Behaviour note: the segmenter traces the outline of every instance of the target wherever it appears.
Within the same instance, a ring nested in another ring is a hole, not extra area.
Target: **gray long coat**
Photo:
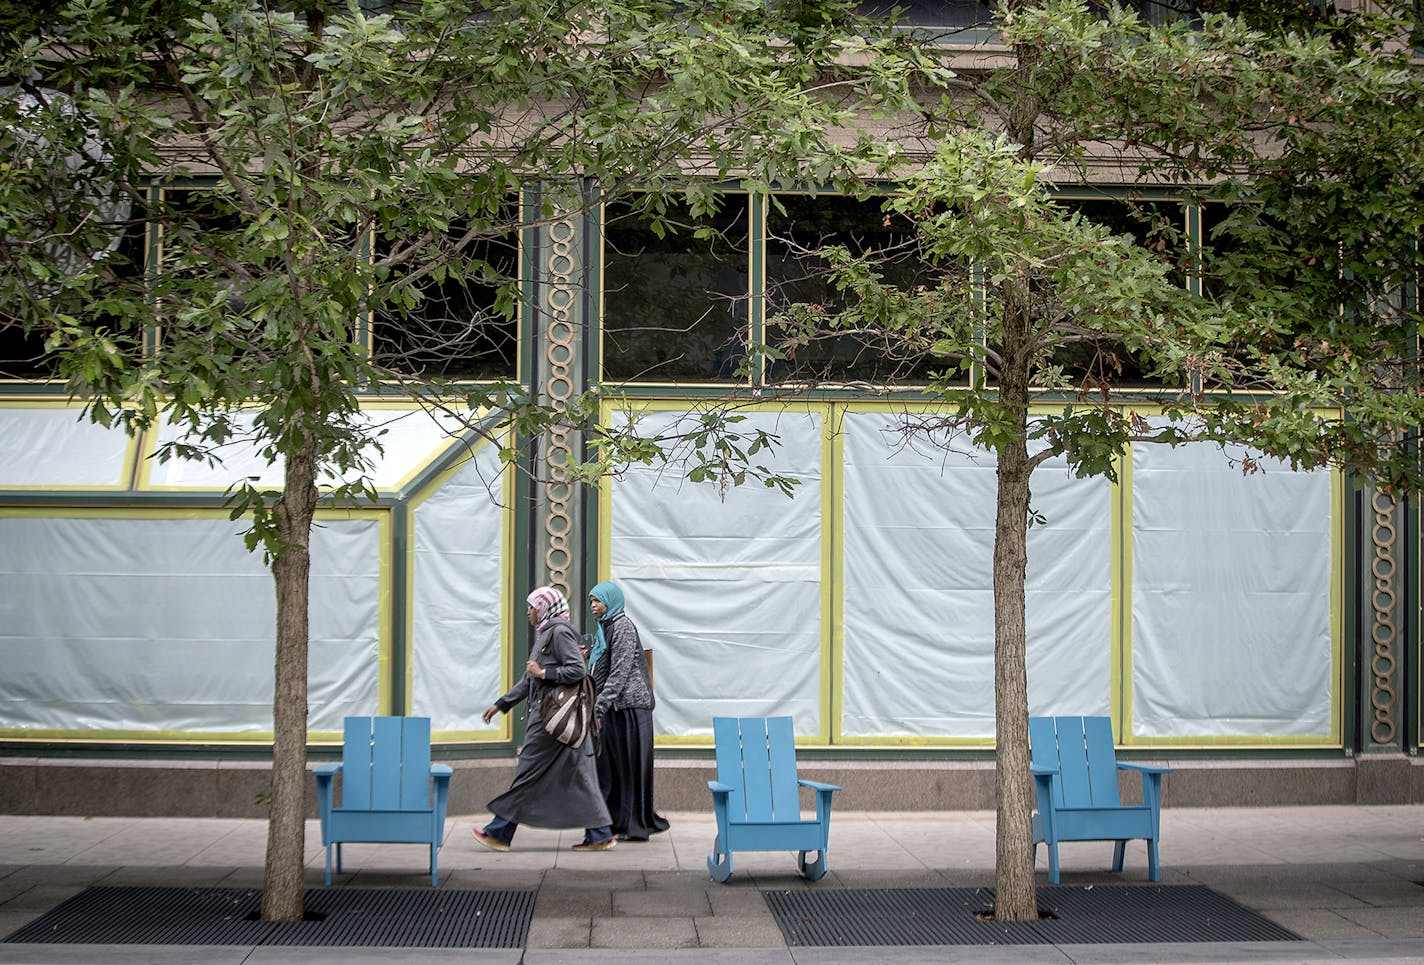
[[[556,684],[577,683],[587,671],[578,636],[566,619],[555,618],[538,632],[530,655],[547,673],[543,680],[525,673],[510,691],[495,702],[504,713],[524,700],[528,700],[526,740],[521,750],[510,789],[489,802],[488,809],[499,817],[542,828],[603,828],[612,823],[598,781],[591,736],[587,737],[581,747],[571,747],[554,740],[544,728],[540,706],[545,689]]]

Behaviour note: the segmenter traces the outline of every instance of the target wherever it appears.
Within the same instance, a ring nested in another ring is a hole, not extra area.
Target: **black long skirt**
[[[646,709],[622,709],[608,712],[603,716],[601,726],[601,749],[597,761],[599,783],[611,818],[613,833],[634,840],[646,840],[651,834],[667,830],[670,823],[654,809],[653,736],[652,713]]]

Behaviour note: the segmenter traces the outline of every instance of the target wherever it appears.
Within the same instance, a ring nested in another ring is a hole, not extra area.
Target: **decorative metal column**
[[[1360,583],[1360,694],[1360,743],[1362,753],[1398,753],[1403,750],[1405,717],[1401,698],[1405,647],[1405,521],[1404,506],[1380,491],[1365,489],[1361,494],[1362,524]]]
[[[582,245],[584,217],[582,205],[566,205],[563,214],[539,229],[534,269],[534,363],[537,395],[546,403],[566,404],[584,390],[583,367],[579,364],[585,310],[586,260]],[[578,489],[563,467],[567,461],[579,459],[583,445],[580,432],[558,427],[540,439],[535,464],[535,542],[533,560],[535,584],[553,585],[565,594],[576,614],[583,592],[580,562],[583,558],[579,535],[583,530]]]

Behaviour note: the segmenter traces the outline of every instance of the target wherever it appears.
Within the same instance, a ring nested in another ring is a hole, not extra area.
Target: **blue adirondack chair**
[[[1169,768],[1116,762],[1110,719],[1099,717],[1030,717],[1031,771],[1035,780],[1037,810],[1032,819],[1034,855],[1040,842],[1047,844],[1050,883],[1059,883],[1059,841],[1115,840],[1113,872],[1122,872],[1126,841],[1145,838],[1147,844],[1149,880],[1160,881],[1158,842],[1160,835],[1161,779]],[[1136,771],[1142,774],[1143,804],[1122,805],[1118,788],[1118,770]]]
[[[707,782],[713,798],[718,833],[706,865],[713,880],[724,883],[733,873],[732,854],[736,851],[797,851],[800,873],[812,882],[822,877],[828,868],[827,851],[832,795],[840,787],[797,778],[793,728],[791,717],[753,718],[713,718],[718,780]],[[802,819],[798,788],[812,788],[816,794],[816,818]],[[816,858],[808,861],[807,854],[815,852]]]
[[[323,764],[315,767],[322,841],[326,849],[326,886],[331,885],[333,848],[337,873],[341,873],[341,845],[345,842],[376,843],[429,843],[431,883],[438,886],[437,851],[442,843],[451,768],[443,764],[431,764],[430,718],[380,716],[344,718],[343,762]],[[341,772],[341,805],[334,803],[334,776]]]

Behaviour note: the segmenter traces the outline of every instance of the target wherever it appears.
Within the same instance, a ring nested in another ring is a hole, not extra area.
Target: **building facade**
[[[585,199],[484,245],[478,256],[520,282],[517,315],[500,315],[494,286],[450,277],[428,282],[415,320],[354,319],[352,336],[383,365],[473,384],[504,378],[555,404],[598,392],[599,422],[655,438],[720,438],[787,486],[766,486],[729,468],[703,479],[686,444],[585,486],[566,467],[597,455],[597,439],[563,428],[532,439],[485,431],[499,413],[441,413],[369,385],[361,411],[382,445],[370,453],[371,502],[322,508],[313,537],[309,732],[313,757],[334,754],[345,715],[428,715],[439,755],[456,767],[451,809],[475,813],[505,783],[523,729],[517,714],[483,723],[480,713],[515,680],[529,643],[522,598],[540,583],[560,587],[587,626],[586,591],[602,579],[618,581],[655,664],[660,803],[669,808],[703,808],[715,714],[792,715],[807,769],[844,787],[843,807],[871,809],[993,806],[995,457],[964,440],[916,428],[935,415],[935,358],[859,337],[785,344],[777,313],[791,303],[835,304],[817,249],[830,243],[889,255],[910,231],[871,200],[800,189],[765,198],[729,185],[715,214],[673,213],[683,230],[667,234],[625,200],[604,206],[588,184]],[[1123,756],[1171,763],[1167,805],[1424,802],[1419,500],[1394,500],[1337,470],[1298,471],[1246,449],[1133,444],[1111,477],[1077,478],[1062,459],[1036,470],[1027,584],[1030,713],[1109,715]],[[163,423],[135,438],[87,421],[51,376],[41,344],[5,334],[0,347],[0,707],[0,810],[258,815],[271,744],[275,599],[271,577],[224,502],[237,480],[278,488],[283,474],[238,433],[212,460],[157,459],[178,431]],[[1061,202],[1143,245],[1203,245],[1225,209],[1168,187],[1140,188],[1107,162],[1087,181],[1058,184]],[[1174,387],[1156,383],[1114,345],[1056,359],[1085,394],[1113,387],[1114,404],[1151,422]],[[153,227],[118,239],[135,271],[163,272],[177,243]],[[910,4],[921,26],[957,31],[985,19],[981,3]],[[148,199],[204,212],[204,181],[155,181]],[[510,207],[544,211],[546,186],[531,179]],[[1210,265],[1177,279],[1195,292],[1212,283]],[[1150,17],[1177,17],[1176,4],[1141,3]],[[919,269],[911,258],[890,269],[911,286]],[[1073,398],[1043,394],[1044,408]]]
[[[660,773],[669,801],[697,807],[714,714],[791,714],[812,766],[827,768],[866,806],[991,806],[994,458],[961,442],[903,430],[935,404],[910,386],[893,395],[872,387],[892,358],[846,343],[809,358],[732,360],[738,348],[769,338],[767,306],[808,277],[796,237],[891,243],[871,203],[825,195],[788,195],[781,211],[732,191],[722,212],[718,245],[653,234],[630,213],[591,206],[516,239],[528,297],[500,363],[552,400],[602,387],[604,419],[656,436],[714,416],[776,440],[753,460],[797,482],[792,489],[687,480],[678,459],[626,468],[594,490],[561,477],[564,453],[582,458],[588,441],[567,433],[510,442],[527,457],[511,472],[489,439],[450,429],[425,410],[372,396],[365,415],[386,430],[369,507],[323,510],[314,538],[310,719],[314,755],[330,752],[345,714],[429,715],[441,753],[468,771],[466,804],[478,811],[480,789],[498,784],[518,736],[518,721],[480,722],[481,710],[511,683],[528,642],[520,600],[535,584],[553,583],[577,605],[600,578],[619,581],[655,663]],[[1078,478],[1051,460],[1036,475],[1027,572],[1030,712],[1110,715],[1124,753],[1172,763],[1167,803],[1421,801],[1417,505],[1394,502],[1333,471],[1302,472],[1217,447],[1136,445],[1123,457],[1116,481]],[[273,587],[259,555],[248,553],[222,498],[235,477],[277,485],[281,472],[235,442],[220,464],[151,459],[165,429],[133,439],[77,418],[78,409],[35,378],[9,380],[0,403],[0,540],[6,672],[0,676],[0,731],[12,811],[42,809],[52,764],[84,756],[95,773],[166,773],[158,788],[187,775],[237,809],[222,780],[258,779],[271,728]],[[1128,204],[1104,186],[1064,192],[1105,220],[1128,217]],[[1188,227],[1211,215],[1164,195]],[[161,810],[140,787],[119,810]],[[1151,414],[1150,387],[1122,402]],[[815,391],[805,389],[803,364],[816,366]]]

